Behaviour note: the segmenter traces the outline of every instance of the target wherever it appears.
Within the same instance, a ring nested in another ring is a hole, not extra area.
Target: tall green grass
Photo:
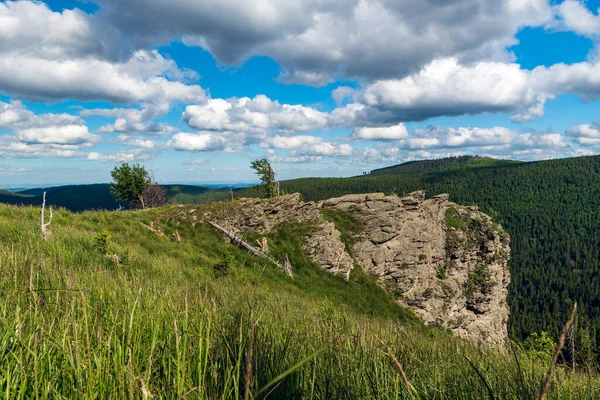
[[[395,304],[370,278],[357,274],[348,282],[321,271],[306,258],[300,248],[302,237],[311,226],[289,224],[268,237],[274,258],[289,254],[296,278],[292,281],[274,266],[235,248],[205,224],[178,223],[173,216],[188,208],[174,207],[142,212],[72,214],[63,210],[55,211],[51,240],[41,240],[38,209],[0,206],[0,395],[6,398],[131,398],[176,398],[231,399],[239,398],[346,399],[477,399],[493,397],[500,399],[535,398],[549,362],[518,348],[515,356],[497,351],[477,349],[474,345],[455,338],[442,329],[424,328],[412,315]],[[600,382],[594,373],[573,373],[561,366],[556,370],[549,398],[593,398],[600,395]],[[109,252],[130,260],[120,265],[99,250],[94,237],[105,230],[110,234]],[[227,274],[216,279],[213,268],[227,252],[234,259]],[[162,238],[141,225],[152,223],[167,236]],[[175,229],[182,237],[181,243],[170,238]],[[398,367],[415,390],[409,391]]]

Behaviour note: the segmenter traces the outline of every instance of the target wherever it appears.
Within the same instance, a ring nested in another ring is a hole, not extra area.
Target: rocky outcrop
[[[411,309],[428,324],[439,324],[452,330],[456,335],[491,345],[502,345],[506,342],[509,311],[506,301],[509,276],[507,265],[509,254],[509,238],[499,225],[493,223],[490,217],[480,212],[474,207],[463,207],[448,201],[448,195],[436,196],[426,200],[423,192],[416,192],[406,197],[388,196],[381,194],[349,195],[324,201],[319,207],[339,209],[351,215],[363,224],[363,229],[355,237],[353,252],[357,262],[366,272],[377,275],[381,283],[398,296],[398,301]]]
[[[271,231],[277,226],[283,223],[294,223],[311,222],[312,226],[309,234],[304,237],[303,248],[311,259],[322,268],[328,271],[342,276],[348,279],[354,264],[354,260],[347,252],[340,238],[340,232],[336,230],[334,224],[323,219],[319,209],[314,202],[303,202],[297,193],[266,200],[244,198],[237,201],[235,207],[205,214],[205,218],[216,218],[222,226],[234,232],[252,231],[259,233],[267,233]]]
[[[458,336],[489,345],[500,346],[506,343],[509,310],[506,301],[509,276],[507,265],[509,254],[509,237],[491,218],[472,207],[463,207],[449,201],[447,194],[425,199],[425,192],[416,192],[406,197],[388,196],[380,193],[342,196],[317,203],[303,202],[298,194],[282,196],[270,200],[242,199],[232,208],[205,214],[205,218],[217,219],[221,225],[233,231],[253,231],[259,233],[268,233],[282,223],[311,222],[312,229],[304,238],[303,247],[309,257],[322,268],[348,278],[355,262],[366,272],[378,276],[380,284],[396,295],[399,302],[410,308],[428,324],[437,324],[450,329]],[[353,235],[352,256],[348,253],[334,224],[324,220],[321,209],[337,210],[349,215],[363,227]]]

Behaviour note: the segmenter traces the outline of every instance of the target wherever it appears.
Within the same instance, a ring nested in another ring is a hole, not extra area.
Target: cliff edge
[[[425,199],[425,192],[416,192],[404,197],[379,193],[342,196],[317,203],[302,201],[299,194],[286,195],[267,200],[253,199],[239,199],[234,210],[215,214],[205,214],[205,218],[214,218],[233,232],[248,231],[267,233],[282,223],[311,223],[312,230],[304,239],[304,249],[314,262],[322,268],[349,279],[351,271],[356,265],[366,272],[377,276],[380,284],[396,296],[398,302],[413,310],[426,324],[443,326],[453,331],[456,335],[488,346],[502,347],[506,344],[509,311],[506,300],[507,288],[510,278],[507,264],[509,257],[509,235],[488,216],[474,207],[466,207],[450,202],[446,194]],[[359,224],[360,229],[344,234],[351,236],[351,245],[342,243],[340,231],[323,217],[323,209],[345,214]]]

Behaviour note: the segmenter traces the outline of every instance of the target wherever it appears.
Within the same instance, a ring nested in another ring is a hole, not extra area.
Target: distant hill
[[[367,175],[372,176],[420,173],[438,171],[438,172],[465,169],[491,167],[499,167],[523,163],[521,161],[509,160],[502,160],[485,157],[473,156],[467,155],[465,156],[451,157],[440,159],[413,161],[389,167],[373,170]]]
[[[523,339],[535,332],[547,331],[557,338],[562,323],[567,317],[574,299],[578,301],[582,321],[588,321],[594,342],[600,344],[600,155],[534,162],[516,162],[477,157],[462,157],[413,162],[376,170],[370,174],[351,178],[307,178],[283,181],[280,186],[286,193],[300,192],[306,201],[316,201],[353,193],[381,192],[403,194],[422,189],[428,190],[428,197],[445,192],[457,203],[478,205],[481,210],[495,217],[511,235],[511,281],[508,300],[511,311],[509,329],[513,337]],[[253,188],[239,192],[238,196],[261,196],[260,190]]]
[[[120,207],[129,208],[128,202],[118,202],[110,192],[108,184],[92,184],[88,185],[70,185],[45,188],[30,189],[15,193],[0,190],[0,203],[4,203],[16,205],[41,205],[43,192],[47,191],[47,204],[54,207],[62,207],[75,212],[90,210],[113,210]],[[198,204],[229,196],[229,189],[219,189],[188,185],[163,185],[167,192],[167,198],[171,201],[182,204]]]

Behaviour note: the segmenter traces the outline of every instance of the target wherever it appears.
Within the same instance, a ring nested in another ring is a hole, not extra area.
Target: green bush
[[[229,274],[232,267],[235,263],[235,258],[229,251],[225,251],[218,262],[213,265],[213,270],[215,278],[220,278],[225,276]]]
[[[528,349],[537,355],[543,358],[550,359],[554,355],[556,348],[556,343],[548,333],[544,331],[538,332],[540,333],[535,332],[528,338],[526,342]]]
[[[103,230],[103,231],[94,236],[94,240],[95,246],[102,255],[109,253],[109,242],[112,237],[107,230]]]

